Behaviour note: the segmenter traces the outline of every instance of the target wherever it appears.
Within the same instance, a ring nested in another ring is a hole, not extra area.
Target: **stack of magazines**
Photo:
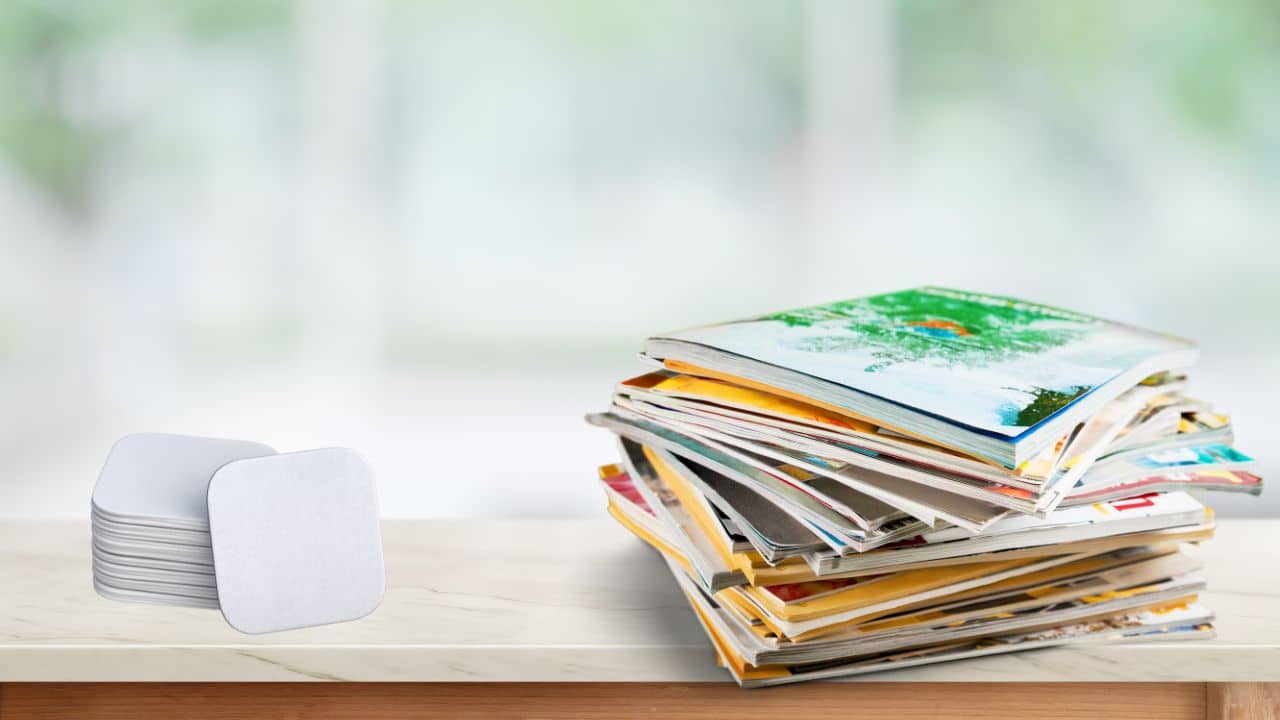
[[[743,686],[761,686],[895,669],[955,659],[1075,643],[1182,641],[1213,636],[1211,611],[1196,601],[1204,585],[1191,545],[1213,536],[1213,513],[1187,491],[1259,492],[1250,457],[1234,449],[1229,418],[1189,395],[1186,371],[1196,361],[1196,347],[1186,340],[1039,304],[965,291],[927,287],[811,307],[651,337],[641,356],[654,370],[617,385],[610,410],[587,419],[619,436],[621,462],[599,468],[612,517],[661,552],[728,672]]]

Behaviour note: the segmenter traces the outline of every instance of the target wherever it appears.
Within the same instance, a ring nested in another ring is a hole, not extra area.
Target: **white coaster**
[[[119,540],[108,537],[95,536],[92,541],[94,550],[100,549],[115,555],[201,565],[213,567],[213,557],[211,548],[132,540]]]
[[[128,602],[137,602],[184,607],[218,609],[218,602],[216,598],[194,598],[181,595],[158,593],[141,592],[123,589],[118,589],[102,583],[95,576],[94,581],[95,590],[104,598]]]
[[[140,525],[147,527],[181,529],[196,532],[207,532],[207,521],[200,522],[188,521],[177,522],[154,518],[117,515],[106,511],[91,502],[91,510],[94,515],[101,518],[127,524]]]
[[[274,449],[262,443],[153,433],[126,435],[114,445],[102,469],[92,496],[93,505],[116,519],[135,518],[152,518],[169,524],[202,528],[207,524],[206,496],[210,478],[220,467],[231,461],[274,454]]]
[[[94,563],[100,560],[116,565],[163,570],[177,572],[201,574],[213,578],[213,568],[211,562],[205,564],[117,554],[106,550],[95,540],[92,546],[92,555]]]
[[[180,585],[189,585],[208,588],[216,588],[216,581],[213,572],[196,573],[198,572],[164,570],[127,564],[113,563],[97,555],[92,561],[92,569],[95,574],[113,578],[142,580]]]
[[[208,532],[207,523],[202,527],[197,527],[193,525],[177,525],[167,524],[150,519],[136,519],[112,515],[103,511],[99,508],[91,505],[91,516],[93,520],[106,522],[110,526],[121,526],[142,532],[162,531],[201,534],[207,538]]]
[[[358,619],[374,611],[383,596],[385,580],[376,491],[370,469],[360,455],[348,449],[335,448],[269,456],[229,463],[215,473],[208,486],[208,510],[218,594],[224,618],[237,630],[254,634]]]
[[[207,525],[202,528],[184,525],[171,525],[153,521],[143,522],[130,518],[109,514],[95,506],[91,506],[91,517],[96,521],[106,522],[110,526],[115,526],[141,532],[147,532],[158,531],[208,535]]]
[[[205,586],[198,586],[114,576],[94,569],[94,579],[96,584],[111,589],[166,594],[205,600],[218,601],[216,589]]]
[[[139,541],[192,546],[208,548],[210,543],[208,533],[198,534],[182,534],[171,532],[140,532],[134,529],[113,527],[94,517],[90,523],[94,537],[115,539],[125,541]]]

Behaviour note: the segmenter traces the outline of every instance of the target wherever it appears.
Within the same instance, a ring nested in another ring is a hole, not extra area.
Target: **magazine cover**
[[[770,314],[752,319],[686,330],[659,337],[699,344],[853,389],[979,430],[1014,438],[1127,370],[1168,353],[1195,350],[1190,341],[1039,304],[992,295],[933,287],[923,287]]]

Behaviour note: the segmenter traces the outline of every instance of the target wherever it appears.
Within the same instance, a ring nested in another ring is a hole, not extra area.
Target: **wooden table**
[[[1280,705],[1280,520],[1222,521],[1217,538],[1202,548],[1210,589],[1202,599],[1218,613],[1219,639],[1205,642],[1065,648],[1011,654],[868,676],[849,682],[811,684],[756,691],[741,691],[714,662],[710,646],[659,559],[610,520],[408,520],[383,523],[389,590],[376,613],[358,622],[259,636],[232,631],[217,612],[116,602],[98,597],[92,589],[87,522],[24,521],[0,526],[0,717],[377,717],[596,716],[735,717],[851,717],[985,717],[1259,717]],[[1232,708],[1254,708],[1255,714],[1231,714]]]

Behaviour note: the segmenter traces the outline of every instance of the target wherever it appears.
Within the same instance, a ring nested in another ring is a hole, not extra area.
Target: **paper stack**
[[[659,369],[618,384],[610,410],[587,419],[619,435],[622,463],[600,468],[612,516],[662,553],[724,664],[743,686],[760,686],[901,668],[953,659],[1072,643],[1170,641],[1210,637],[1212,614],[1195,601],[1204,584],[1189,544],[1212,537],[1212,513],[1185,490],[1261,491],[1249,457],[1234,449],[1229,419],[1188,395],[1185,371],[1196,361],[1196,347],[1185,340],[1038,304],[969,292],[929,287],[823,305],[652,337],[642,355]]]

